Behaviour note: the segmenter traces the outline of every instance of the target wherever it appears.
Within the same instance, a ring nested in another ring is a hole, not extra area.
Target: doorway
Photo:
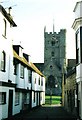
[[[12,116],[13,104],[13,90],[9,90],[9,99],[8,112],[8,117],[11,117]]]

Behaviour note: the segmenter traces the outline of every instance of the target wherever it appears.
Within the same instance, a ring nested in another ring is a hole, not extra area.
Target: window
[[[14,67],[14,75],[17,75],[17,64],[15,64]]]
[[[19,92],[15,92],[15,105],[18,105],[19,104],[20,96]]]
[[[29,70],[29,76],[28,80],[30,81],[27,82],[31,83],[32,75],[32,71]]]
[[[80,63],[80,56],[81,58],[80,53],[80,37],[79,30],[76,34],[76,59],[77,63]]]
[[[3,51],[1,55],[1,70],[5,72],[5,67],[6,59],[6,55],[4,51]]]
[[[54,46],[55,45],[55,41],[51,41],[51,45]]]
[[[41,77],[41,86],[43,86],[43,79]]]
[[[30,98],[29,93],[24,93],[23,96],[23,103],[25,104],[29,104],[30,102]]]
[[[52,67],[54,66],[50,65],[50,69],[54,68]]]
[[[51,55],[53,58],[54,56],[54,52],[52,50]]]
[[[6,20],[4,18],[4,28],[3,35],[6,36],[6,32],[7,26]]]
[[[40,86],[40,76],[39,79],[38,83]]]
[[[35,79],[35,85],[36,83],[36,77]]]
[[[0,92],[0,104],[6,104],[6,92]]]
[[[34,93],[34,103],[35,101],[35,96],[36,98],[35,94],[35,90]]]
[[[23,78],[24,78],[24,67],[25,66],[21,65],[20,70],[20,77]]]

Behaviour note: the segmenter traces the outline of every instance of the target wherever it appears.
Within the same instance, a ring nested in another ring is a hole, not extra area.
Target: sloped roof
[[[13,27],[16,27],[17,26],[15,22],[14,22],[12,18],[0,4],[0,11],[10,23]]]
[[[36,66],[31,62],[30,63],[31,66],[39,75],[44,76]]]
[[[28,62],[27,61],[24,57],[20,57],[15,51],[14,49],[13,52],[14,58],[18,59],[19,61],[23,63],[27,66],[29,67],[34,71],[40,75],[44,77],[44,76],[36,66],[31,62],[30,63]]]
[[[13,52],[14,58],[18,59],[18,60],[26,65],[26,66],[31,67],[30,65],[24,57],[21,58],[15,51],[14,49]]]

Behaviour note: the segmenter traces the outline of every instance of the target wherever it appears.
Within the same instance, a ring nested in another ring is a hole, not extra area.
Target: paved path
[[[59,106],[47,106],[45,105],[41,107],[33,110],[28,113],[23,114],[16,116],[13,118],[11,119],[14,120],[77,120],[77,118],[66,111],[65,110],[63,107]]]

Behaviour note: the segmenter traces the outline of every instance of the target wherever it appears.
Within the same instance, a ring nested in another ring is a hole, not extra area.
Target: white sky
[[[0,0],[1,1],[3,1],[4,2],[0,4],[3,5],[4,8],[8,7],[13,6],[12,13],[13,18],[17,25],[17,28],[14,28],[14,36],[13,38],[15,42],[19,44],[21,40],[21,44],[24,49],[24,50],[27,54],[31,55],[32,62],[36,62],[38,63],[43,62],[44,58],[44,26],[46,26],[46,31],[48,32],[52,32],[53,26],[53,18],[54,20],[55,31],[58,32],[61,30],[59,29],[67,29],[66,45],[67,49],[67,55],[66,53],[67,58],[75,58],[75,44],[74,35],[74,31],[71,27],[74,20],[74,15],[73,10],[75,6],[77,0]]]

